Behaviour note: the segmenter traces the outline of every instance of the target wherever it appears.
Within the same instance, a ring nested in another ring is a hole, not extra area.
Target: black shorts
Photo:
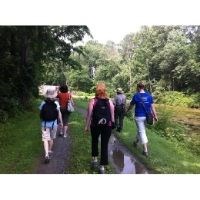
[[[64,126],[68,125],[69,118],[70,112],[66,111],[68,110],[66,109],[61,108],[60,110],[62,115],[63,125]]]

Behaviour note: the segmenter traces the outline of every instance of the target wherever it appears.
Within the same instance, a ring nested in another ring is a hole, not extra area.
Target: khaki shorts
[[[42,141],[47,141],[45,140],[49,141],[52,140],[56,138],[57,126],[54,126],[53,130],[52,128],[46,128],[46,131],[43,126],[41,130],[43,131],[42,132]]]

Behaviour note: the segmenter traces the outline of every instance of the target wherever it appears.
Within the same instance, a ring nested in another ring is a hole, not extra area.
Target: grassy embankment
[[[131,152],[138,157],[139,160],[145,164],[148,168],[153,170],[159,173],[173,174],[188,173],[200,173],[200,160],[199,156],[191,151],[181,142],[174,139],[167,140],[166,138],[156,134],[154,129],[149,129],[147,130],[149,141],[149,146],[150,154],[149,158],[145,158],[145,157],[141,155],[142,147],[134,148],[132,145],[133,140],[135,137],[136,129],[135,125],[131,119],[125,118],[124,125],[124,129],[122,133],[118,135],[119,140],[124,143]],[[83,108],[86,107],[87,102],[84,97],[82,100],[77,100],[77,105]],[[172,127],[172,129],[176,129],[176,127]],[[175,109],[174,113],[178,112]],[[159,111],[159,106],[157,110]]]
[[[39,156],[41,155],[42,149],[40,129],[40,126],[37,108],[32,111],[25,112],[10,120],[4,124],[0,124],[0,153],[1,157],[0,162],[0,173],[7,174],[16,174],[33,173],[37,164]]]

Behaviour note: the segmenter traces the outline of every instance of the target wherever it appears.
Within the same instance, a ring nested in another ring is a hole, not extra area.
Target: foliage
[[[156,97],[157,99],[157,103],[159,103],[168,105],[181,106],[186,107],[190,107],[195,104],[195,99],[194,97],[198,98],[196,97],[198,96],[193,95],[193,99],[192,96],[188,96],[181,92],[173,91],[167,91],[165,92],[164,92],[160,94]]]
[[[34,109],[34,110],[26,112],[20,113],[14,118],[7,120],[4,124],[0,123],[0,151],[1,155],[0,166],[0,174],[29,174],[34,173],[35,168],[38,163],[38,159],[40,158],[42,150],[41,139],[40,128],[39,123],[38,110]]]
[[[4,121],[11,116],[17,115],[17,110],[25,109],[30,106],[31,98],[38,96],[38,86],[42,83],[46,82],[50,84],[65,82],[65,78],[62,69],[75,64],[70,57],[72,51],[80,52],[80,49],[76,46],[75,48],[75,43],[83,39],[85,34],[91,35],[87,26],[1,26],[0,29],[0,83],[0,108],[1,114],[0,120]]]

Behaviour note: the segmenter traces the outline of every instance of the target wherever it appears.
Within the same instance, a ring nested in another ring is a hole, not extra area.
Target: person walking
[[[46,92],[45,97],[47,98],[43,101],[42,101],[40,107],[39,105],[41,122],[42,139],[44,147],[45,155],[45,163],[49,163],[50,159],[50,155],[54,152],[52,152],[53,145],[53,141],[56,137],[57,128],[58,124],[58,118],[61,126],[63,125],[61,116],[59,103],[55,100],[57,94],[55,90],[49,89]]]
[[[101,151],[100,162],[99,171],[100,175],[105,173],[105,166],[108,165],[108,144],[111,134],[112,129],[114,126],[114,107],[113,102],[109,99],[106,91],[106,87],[105,83],[101,82],[97,84],[95,97],[90,100],[88,104],[87,114],[86,117],[85,132],[88,132],[90,126],[92,145],[91,144],[92,151],[92,161],[91,165],[93,169],[98,167],[98,146],[99,136],[101,136]]]
[[[150,113],[152,113],[154,120],[158,120],[154,104],[153,98],[149,93],[145,91],[145,85],[141,82],[137,84],[137,91],[133,96],[129,106],[127,110],[127,113],[135,104],[135,112],[134,117],[135,115],[135,121],[137,128],[137,132],[136,139],[133,143],[134,146],[138,146],[137,145],[139,141],[143,146],[143,150],[142,154],[147,157],[148,157],[148,149],[147,145],[148,143],[148,139],[146,133],[146,129],[145,125],[147,112]]]
[[[117,91],[117,93],[114,99],[114,103],[113,101],[115,108],[115,119],[116,131],[121,132],[121,131],[123,128],[123,122],[125,114],[126,101],[126,97],[123,93],[123,92],[122,88],[117,88],[116,93]]]
[[[71,93],[69,92],[68,87],[67,85],[62,85],[61,87],[60,85],[58,96],[57,94],[58,101],[59,99],[60,108],[62,116],[63,126],[60,131],[60,136],[62,136],[66,138],[69,133],[68,132],[68,126],[69,118],[71,111],[70,113],[67,109],[68,102],[70,99],[72,103],[74,106],[74,104]]]

